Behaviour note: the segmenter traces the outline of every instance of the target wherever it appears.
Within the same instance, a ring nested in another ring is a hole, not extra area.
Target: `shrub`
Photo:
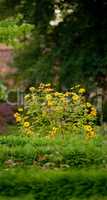
[[[73,87],[70,91],[62,93],[63,92],[57,92],[52,89],[50,84],[40,84],[40,86],[36,89],[35,87],[31,87],[29,90],[29,95],[28,93],[25,97],[25,104],[24,109],[20,108],[19,107],[19,112],[15,114],[16,122],[17,120],[18,125],[20,125],[21,131],[25,133],[26,135],[30,136],[34,134],[41,136],[45,135],[49,136],[53,139],[56,135],[61,134],[63,137],[66,132],[76,133],[80,133],[85,132],[87,138],[91,138],[95,137],[94,122],[95,124],[96,116],[96,109],[90,103],[86,101],[85,95],[85,90],[84,88],[80,88],[80,86]]]
[[[107,175],[106,171],[102,170],[90,170],[87,172],[88,171],[84,170],[60,171],[62,170],[54,171],[49,170],[47,171],[39,170],[36,168],[23,169],[18,168],[16,169],[1,170],[0,173],[0,194],[3,195],[7,195],[8,197],[12,197],[26,194],[32,193],[35,198],[35,199],[44,200],[44,199],[51,200],[72,200],[72,198],[85,199],[85,200],[90,197],[97,196],[101,199],[106,196],[107,196]]]

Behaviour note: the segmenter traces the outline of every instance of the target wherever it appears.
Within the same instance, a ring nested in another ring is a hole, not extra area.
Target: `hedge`
[[[1,195],[0,200],[38,200],[36,199],[35,198],[33,195],[23,195],[25,196],[12,197],[4,196],[6,197],[2,196]],[[97,196],[89,198],[86,199],[86,198],[81,200],[85,200],[107,200],[107,197],[100,197]],[[80,200],[82,199],[78,198],[72,198],[69,200]]]
[[[69,170],[65,171],[57,170],[41,170],[33,167],[32,169],[32,167],[27,169],[27,168],[23,169],[19,168],[11,169],[1,169],[0,174],[0,195],[5,196],[11,197],[28,194],[31,193],[36,200],[71,200],[75,197],[76,198],[85,199],[90,197],[97,196],[101,197],[100,199],[107,196],[107,171],[103,169],[104,170],[94,170],[94,169],[87,171],[89,170]]]

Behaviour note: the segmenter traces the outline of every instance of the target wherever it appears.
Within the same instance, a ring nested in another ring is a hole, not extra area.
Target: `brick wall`
[[[8,64],[12,62],[12,59],[13,55],[12,57],[13,52],[12,48],[2,44],[0,44],[0,67],[2,67],[2,64]]]
[[[12,67],[11,68],[11,64],[13,60],[13,51],[12,47],[10,47],[4,44],[0,44],[0,77],[1,79],[5,79],[8,74],[8,76],[15,73],[16,73],[16,68]]]

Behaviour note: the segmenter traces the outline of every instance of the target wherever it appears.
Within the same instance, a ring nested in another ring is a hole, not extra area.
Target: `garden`
[[[107,171],[106,173],[107,160],[106,135],[100,135],[101,127],[97,125],[97,112],[95,106],[86,100],[85,94],[86,90],[78,85],[72,87],[70,91],[63,92],[56,92],[51,86],[51,84],[42,84],[37,87],[30,87],[28,92],[24,97],[24,105],[18,108],[14,115],[16,124],[7,126],[7,133],[1,135],[0,140],[0,191],[1,199],[26,199],[31,200],[35,199],[72,200],[80,199],[89,200],[93,199],[97,200],[102,199],[102,200],[107,198]]]
[[[0,3],[0,200],[84,200],[107,200],[107,101],[107,74],[106,64],[107,60],[106,51],[107,47],[106,38],[106,27],[107,23],[106,16],[107,7],[105,1],[91,1],[76,0],[70,1],[54,0],[50,1],[46,0],[30,0],[32,1],[22,0],[11,1],[2,0]]]

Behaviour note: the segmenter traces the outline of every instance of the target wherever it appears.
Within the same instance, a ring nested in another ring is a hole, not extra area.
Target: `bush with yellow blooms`
[[[24,108],[19,108],[17,113],[15,113],[16,122],[24,133],[29,136],[35,135],[42,136],[51,137],[53,138],[60,134],[63,136],[68,133],[74,134],[81,133],[85,134],[86,138],[94,138],[96,134],[94,129],[94,125],[96,120],[96,116],[97,114],[96,109],[91,103],[86,101],[85,95],[86,91],[85,88],[82,88],[78,85],[65,92],[58,92],[54,90],[51,86],[51,84],[42,84],[42,82],[38,88],[34,87],[30,87],[29,89],[29,93],[25,95],[24,99],[25,103]]]

